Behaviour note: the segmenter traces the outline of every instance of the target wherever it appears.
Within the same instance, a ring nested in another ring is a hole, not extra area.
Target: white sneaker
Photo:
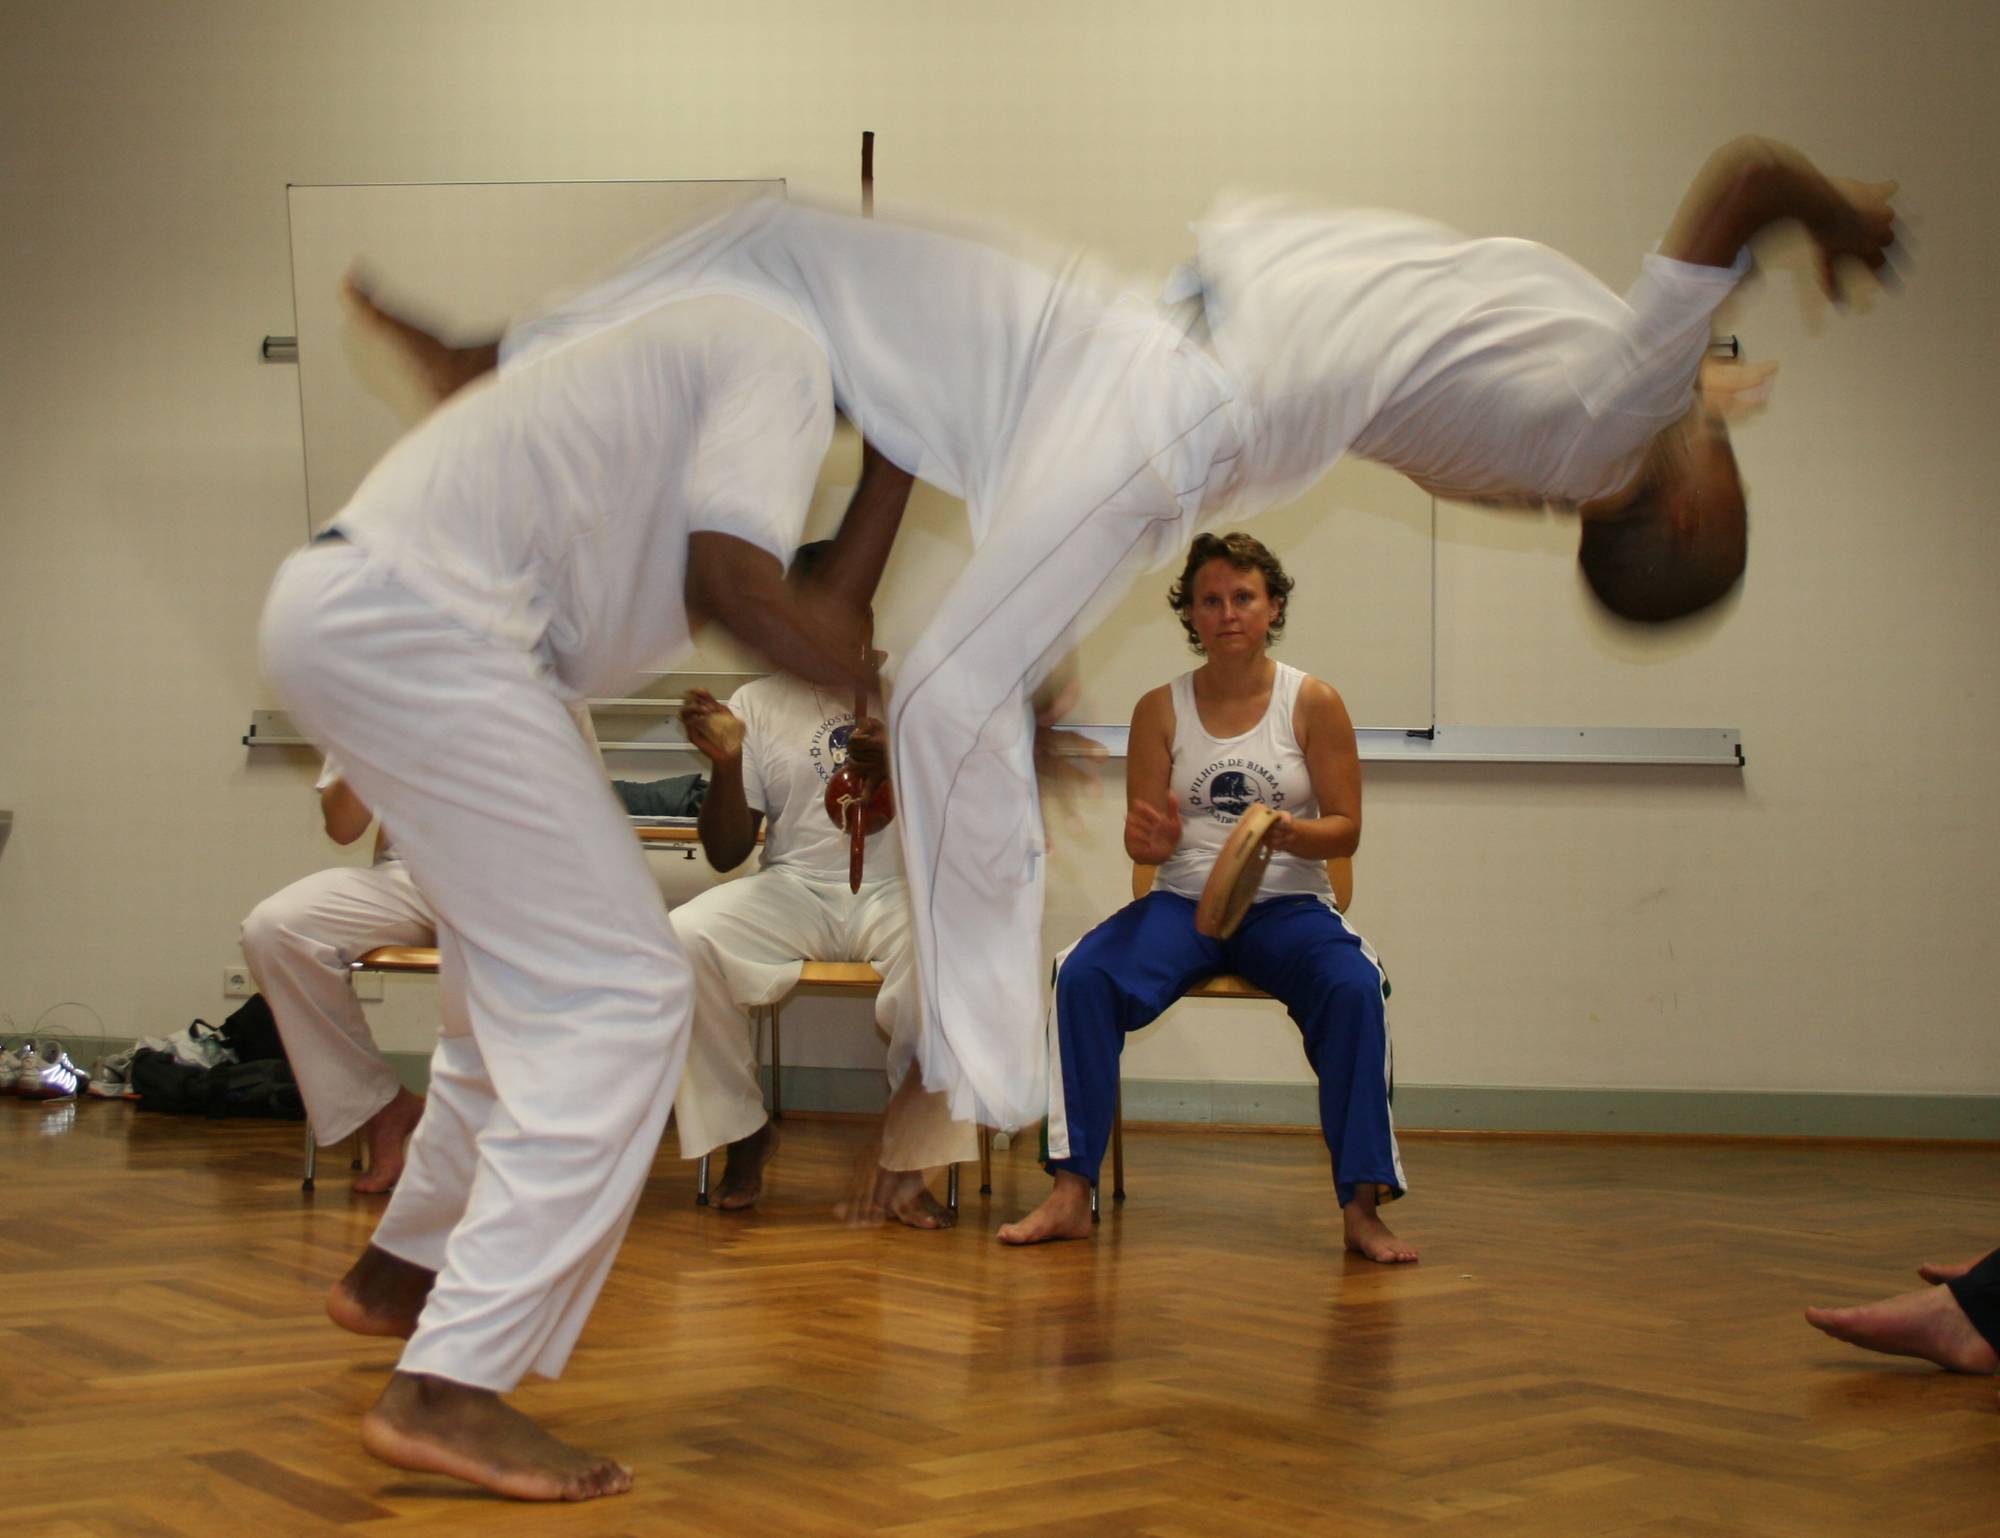
[[[88,1077],[87,1094],[100,1098],[137,1099],[139,1095],[131,1088],[130,1077],[134,1051],[129,1050],[97,1060]]]
[[[14,1095],[22,1060],[32,1049],[32,1043],[24,1040],[11,1048],[0,1048],[0,1095]]]
[[[48,1042],[22,1060],[18,1070],[14,1091],[20,1098],[41,1101],[72,1100],[88,1083],[87,1075],[75,1067],[59,1043]]]

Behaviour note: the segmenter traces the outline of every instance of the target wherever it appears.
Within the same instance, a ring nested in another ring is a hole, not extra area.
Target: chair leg
[[[1122,1139],[1122,1080],[1115,1091],[1113,1132],[1112,1137],[1114,1200],[1121,1201],[1125,1199]]]
[[[317,1145],[313,1127],[308,1120],[305,1130],[303,1164],[301,1187],[302,1191],[310,1192],[315,1189],[315,1176]]]
[[[1099,1200],[1099,1189],[1096,1182],[1092,1182],[1090,1189],[1090,1200],[1091,1220],[1094,1225],[1100,1221]]]
[[[363,1168],[363,1156],[364,1141],[363,1134],[357,1130],[351,1143],[350,1170],[354,1172],[360,1172]]]
[[[705,1207],[709,1205],[710,1167],[710,1155],[705,1153],[698,1160],[696,1205]]]
[[[992,1194],[992,1134],[982,1127],[979,1131],[978,1139],[980,1156],[980,1181],[979,1194],[987,1196]]]
[[[771,1115],[773,1120],[782,1119],[781,1084],[781,1048],[780,1027],[781,1003],[773,1003],[769,1008],[771,1051]]]
[[[960,1189],[959,1166],[955,1163],[948,1167],[947,1188],[947,1207],[954,1215],[958,1214],[960,1203]]]

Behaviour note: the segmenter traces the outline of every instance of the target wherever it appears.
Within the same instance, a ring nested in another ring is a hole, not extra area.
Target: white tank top
[[[1182,819],[1182,838],[1173,855],[1159,869],[1155,887],[1198,899],[1214,863],[1245,809],[1257,802],[1300,818],[1318,817],[1319,809],[1293,723],[1299,690],[1307,676],[1299,669],[1278,661],[1269,706],[1260,722],[1243,735],[1219,740],[1204,730],[1195,701],[1191,673],[1181,675],[1170,685],[1174,719],[1170,787]],[[1256,900],[1295,894],[1332,895],[1324,861],[1279,852],[1271,857]]]

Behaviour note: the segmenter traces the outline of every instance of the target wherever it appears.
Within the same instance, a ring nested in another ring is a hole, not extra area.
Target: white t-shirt
[[[849,838],[830,818],[823,803],[827,784],[846,760],[848,739],[855,723],[851,697],[777,673],[739,687],[727,702],[745,726],[742,762],[746,802],[767,819],[760,866],[782,867],[817,880],[846,882],[849,872]],[[871,883],[904,874],[898,834],[893,824],[866,838],[863,881]]]
[[[466,389],[398,443],[368,476],[332,526],[437,608],[477,631],[542,653],[573,697],[614,693],[637,671],[665,664],[685,650],[690,637],[684,598],[687,535],[707,531],[733,535],[790,562],[833,425],[826,361],[810,336],[763,307],[712,297],[658,308]]]
[[[1251,730],[1225,740],[1212,736],[1201,723],[1190,672],[1177,677],[1170,687],[1175,720],[1169,784],[1183,823],[1181,841],[1156,875],[1156,887],[1198,900],[1215,862],[1245,811],[1258,803],[1305,820],[1321,815],[1307,764],[1293,728],[1298,696],[1307,674],[1278,661],[1267,711]],[[1332,895],[1325,862],[1279,851],[1270,857],[1256,900],[1294,894]]]
[[[638,254],[615,273],[511,327],[501,345],[502,370],[546,355],[667,301],[698,294],[727,294],[752,300],[811,332],[827,355],[838,406],[880,453],[909,472],[968,502],[976,543],[1038,365],[1053,348],[1096,334],[1113,312],[1135,327],[1158,324],[1150,305],[1108,299],[1076,262],[1050,268],[978,241],[883,221],[865,220],[774,198],[741,203]]]
[[[1727,270],[1651,256],[1623,300],[1562,254],[1526,240],[1467,238],[1447,227],[1383,210],[1330,213],[1267,200],[1225,204],[1197,226],[1198,275],[1214,347],[1243,392],[1248,447],[1240,472],[1247,500],[1266,507],[1298,495],[1347,451],[1394,467],[1448,496],[1581,502],[1620,490],[1636,472],[1654,435],[1686,412],[1708,340],[1710,316],[1747,270],[1747,251]]]

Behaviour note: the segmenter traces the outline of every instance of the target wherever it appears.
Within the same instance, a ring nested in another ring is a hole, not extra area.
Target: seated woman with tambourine
[[[1191,987],[1213,974],[1237,973],[1287,1006],[1319,1081],[1320,1114],[1349,1249],[1382,1263],[1415,1261],[1418,1253],[1388,1230],[1376,1208],[1406,1189],[1389,1108],[1389,1054],[1382,973],[1373,952],[1337,908],[1325,862],[1353,855],[1360,839],[1361,783],[1354,729],[1334,688],[1270,657],[1294,585],[1273,553],[1248,534],[1197,537],[1169,598],[1203,664],[1142,698],[1134,712],[1127,763],[1126,849],[1135,862],[1160,866],[1153,889],[1091,931],[1059,958],[1048,1032],[1051,1085],[1047,1166],[1056,1183],[1050,1196],[1026,1218],[998,1230],[1013,1245],[1089,1236],[1090,1196],[1109,1136],[1125,1034],[1147,1025]]]

